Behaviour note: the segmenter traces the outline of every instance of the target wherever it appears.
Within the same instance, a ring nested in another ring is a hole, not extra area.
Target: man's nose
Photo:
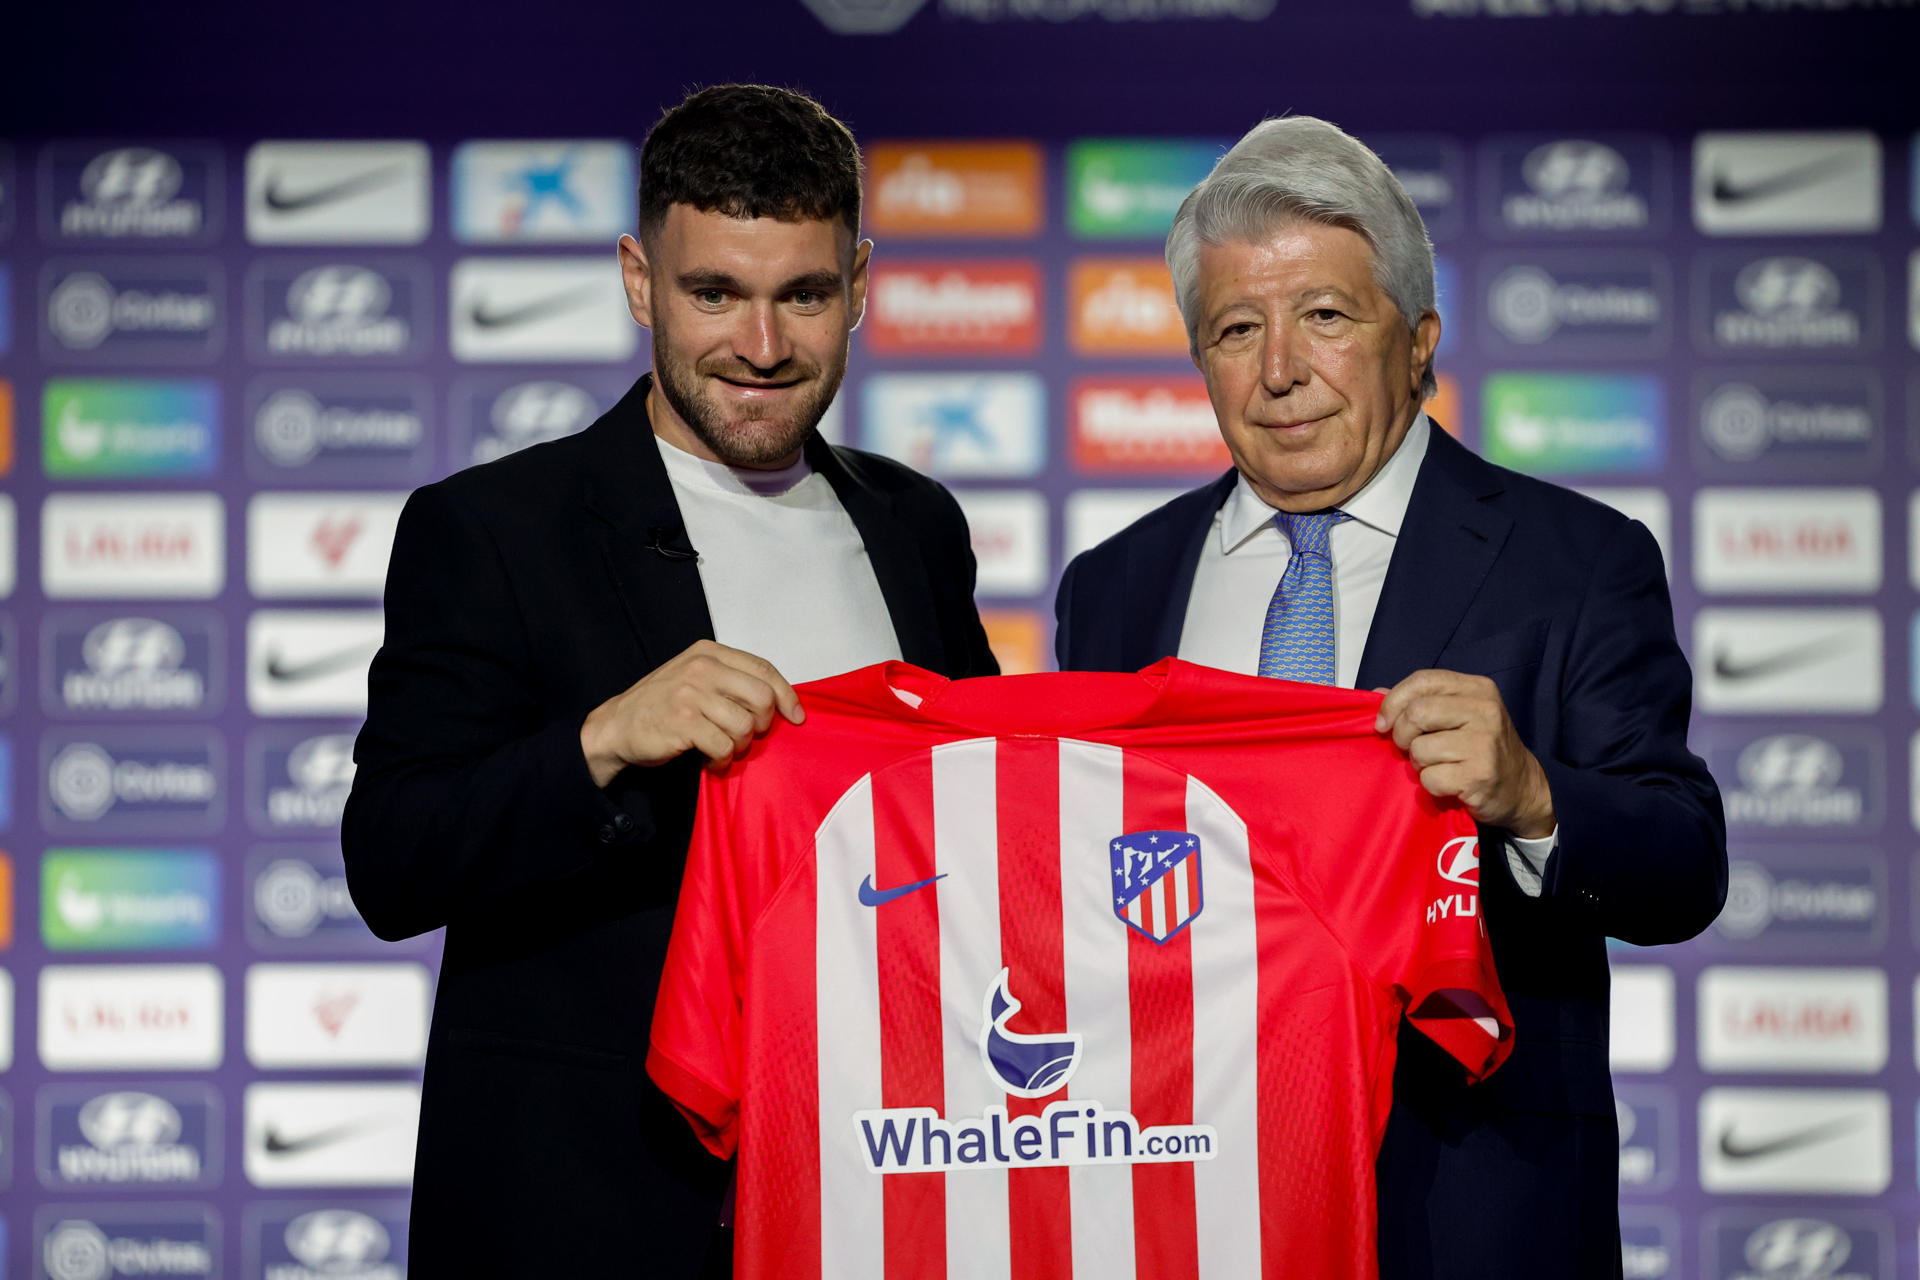
[[[1269,326],[1264,335],[1261,374],[1263,385],[1270,395],[1280,396],[1310,379],[1311,371],[1307,361],[1304,344],[1284,325]]]
[[[735,352],[738,357],[762,372],[771,371],[786,362],[791,356],[791,346],[776,304],[772,302],[756,302],[747,309],[741,328],[735,339]]]

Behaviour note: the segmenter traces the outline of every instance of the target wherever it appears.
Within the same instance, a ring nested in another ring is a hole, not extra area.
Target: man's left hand
[[[1458,798],[1480,825],[1503,828],[1524,839],[1545,838],[1557,829],[1549,783],[1538,760],[1520,740],[1495,684],[1488,678],[1430,668],[1413,673],[1386,692],[1375,723],[1376,730],[1390,735],[1417,769],[1422,786],[1433,796]]]

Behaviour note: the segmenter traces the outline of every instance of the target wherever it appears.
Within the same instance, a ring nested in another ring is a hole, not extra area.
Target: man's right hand
[[[626,766],[660,766],[691,749],[708,757],[708,767],[722,767],[745,752],[757,735],[767,732],[776,710],[794,725],[805,720],[796,692],[766,659],[703,639],[591,712],[581,726],[580,742],[595,784],[604,787]]]

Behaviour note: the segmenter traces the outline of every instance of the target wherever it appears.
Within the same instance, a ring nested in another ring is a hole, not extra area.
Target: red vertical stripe
[[[794,889],[806,907],[785,914],[773,945],[783,950],[787,963],[760,970],[768,980],[747,987],[749,1025],[769,1025],[791,1063],[801,1086],[788,1101],[784,1071],[748,1075],[742,1110],[742,1133],[736,1185],[737,1274],[753,1276],[779,1276],[786,1280],[821,1280],[822,1214],[818,1078],[816,873],[809,858]]]
[[[1061,888],[1059,874],[1059,745],[1053,740],[1005,738],[998,741],[996,772],[1001,866],[1019,868],[1018,874],[1002,875],[1000,885],[1002,960],[1009,970],[1009,990],[1024,1006],[1007,1024],[1009,1030],[1031,1034],[1066,1031]],[[1072,1273],[1070,1184],[1066,1167],[1009,1171],[1011,1280],[1068,1280]],[[1041,1099],[1007,1098],[1009,1117],[1040,1114],[1047,1103],[1068,1097],[1065,1089]]]
[[[944,1114],[938,895],[937,882],[876,906],[877,969],[882,1055],[882,1103],[885,1108],[931,1107]],[[875,858],[872,887],[881,894],[935,877],[931,755],[924,752],[876,775],[874,782]],[[883,1176],[886,1275],[941,1280],[946,1272],[944,1173],[901,1173]]]
[[[1162,944],[1129,929],[1129,984],[1133,1017],[1132,1100],[1134,1113],[1143,1127],[1192,1122],[1194,1005],[1189,935],[1184,931]],[[1133,1174],[1136,1275],[1157,1280],[1184,1280],[1198,1275],[1197,1229],[1191,1164],[1137,1164]],[[1124,831],[1186,830],[1185,794],[1170,787],[1168,773],[1129,752],[1125,757]],[[1171,921],[1177,909],[1171,878],[1165,881],[1167,918]]]

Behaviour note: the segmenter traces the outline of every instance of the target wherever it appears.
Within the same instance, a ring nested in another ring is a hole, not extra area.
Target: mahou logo
[[[1231,463],[1203,383],[1196,377],[1134,377],[1083,378],[1074,384],[1070,395],[1072,460],[1078,468],[1093,471],[1162,471],[1172,469],[1219,469]]]
[[[1040,271],[1033,261],[1005,262],[912,262],[874,268],[864,329],[870,349],[883,354],[1016,354],[1036,352],[1040,345]]]

